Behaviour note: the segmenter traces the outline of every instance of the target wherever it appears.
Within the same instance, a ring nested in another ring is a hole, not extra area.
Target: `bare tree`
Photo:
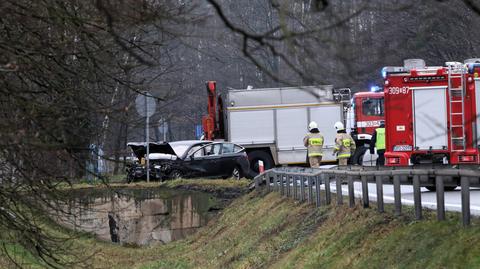
[[[161,77],[174,69],[174,41],[184,34],[178,26],[198,23],[202,16],[194,13],[195,6],[183,4],[177,1],[107,1],[7,0],[0,3],[0,95],[0,112],[2,116],[0,123],[0,202],[0,228],[3,232],[0,236],[4,253],[8,255],[8,245],[19,244],[49,267],[68,266],[74,252],[64,248],[68,238],[45,228],[42,224],[49,221],[47,216],[58,213],[67,196],[57,188],[70,185],[74,179],[85,176],[85,163],[88,158],[90,144],[99,144],[113,136],[115,142],[105,146],[119,149],[127,132],[132,95],[144,90],[149,90]],[[105,124],[106,116],[111,124]]]

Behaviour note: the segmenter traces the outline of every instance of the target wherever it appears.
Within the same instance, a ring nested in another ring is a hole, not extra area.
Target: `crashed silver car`
[[[186,141],[181,141],[158,143],[150,142],[150,152],[149,156],[150,168],[150,178],[158,180],[162,180],[180,178],[200,177],[221,178],[228,178],[230,177],[238,179],[247,175],[249,167],[249,163],[247,155],[244,148],[236,144],[225,142],[199,141],[197,140],[188,140]],[[146,179],[146,163],[145,159],[146,151],[146,143],[131,142],[126,144],[131,148],[137,159],[135,163],[130,165],[127,169],[127,182]]]

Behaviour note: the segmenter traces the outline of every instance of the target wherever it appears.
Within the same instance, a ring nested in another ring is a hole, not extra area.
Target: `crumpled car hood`
[[[152,160],[175,160],[179,158],[175,155],[160,153],[150,153],[149,155],[149,159]]]
[[[155,153],[159,153],[171,155],[178,157],[173,149],[170,145],[169,143],[165,142],[161,143],[151,142],[149,144],[149,152],[150,154]],[[126,144],[132,149],[132,150],[137,158],[140,159],[145,157],[147,148],[146,147],[146,143],[144,142],[130,142]]]

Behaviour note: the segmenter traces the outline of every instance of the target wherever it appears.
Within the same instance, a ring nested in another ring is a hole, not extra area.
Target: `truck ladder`
[[[448,83],[449,105],[449,117],[450,147],[451,151],[464,151],[466,148],[465,123],[465,112],[464,114],[465,104],[464,100],[465,98],[465,75],[466,71],[464,65],[460,63],[457,63],[448,65]],[[454,85],[454,79],[460,79],[460,85]]]

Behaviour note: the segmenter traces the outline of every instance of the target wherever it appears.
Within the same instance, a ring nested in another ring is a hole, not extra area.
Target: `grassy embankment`
[[[302,204],[283,197],[276,193],[261,195],[250,193],[237,199],[220,214],[218,218],[196,234],[184,240],[145,248],[126,247],[100,242],[89,236],[83,236],[74,241],[75,248],[85,250],[85,254],[93,254],[90,266],[98,268],[258,268],[262,267],[281,268],[469,268],[480,268],[480,226],[476,219],[472,227],[465,229],[461,227],[458,214],[447,214],[449,220],[437,223],[432,212],[425,213],[427,220],[418,222],[411,219],[412,214],[411,209],[407,208],[403,217],[394,217],[390,214],[379,214],[373,209],[338,207],[334,205],[317,209],[310,205]]]
[[[219,220],[187,240],[173,243],[158,254],[158,260],[138,267],[143,268],[256,268],[260,267],[285,268],[480,268],[480,227],[477,225],[464,230],[461,226],[457,214],[449,214],[449,220],[444,222],[435,222],[432,212],[427,213],[427,221],[417,222],[408,217],[412,213],[410,209],[405,212],[405,216],[396,218],[389,214],[377,214],[374,209],[350,208],[332,206],[314,210],[310,205],[300,204],[273,193],[265,196],[257,196],[250,194],[240,198],[224,211]]]
[[[57,188],[67,190],[73,189],[104,188],[153,188],[157,187],[184,188],[208,191],[227,191],[244,189],[252,183],[252,181],[245,179],[238,180],[230,179],[225,180],[211,179],[186,179],[170,180],[162,182],[158,181],[152,181],[148,183],[144,181],[126,183],[124,176],[110,177],[104,181],[97,179],[94,183],[89,183],[85,180],[70,185],[65,183],[58,184]]]

